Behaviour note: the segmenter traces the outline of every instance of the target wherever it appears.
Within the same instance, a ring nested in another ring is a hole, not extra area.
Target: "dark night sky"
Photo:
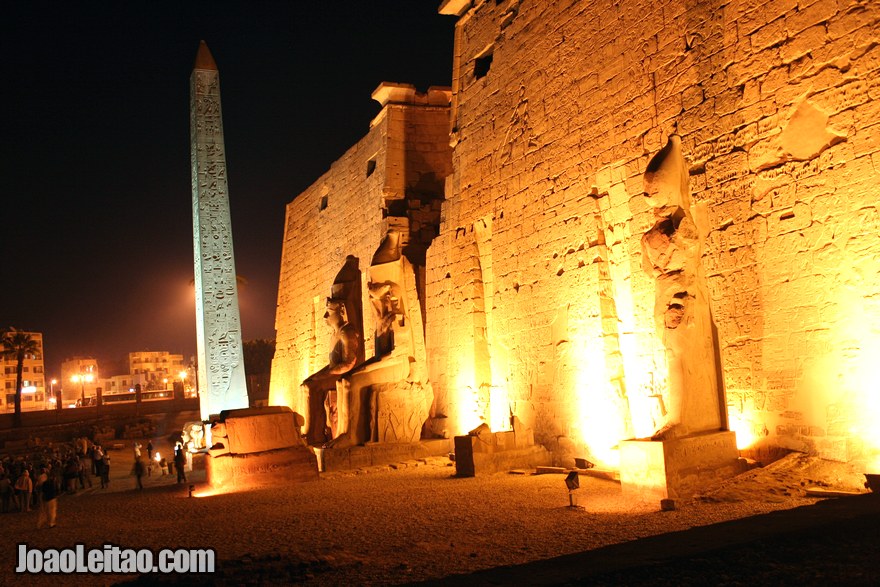
[[[380,109],[369,95],[381,81],[413,83],[420,90],[450,83],[454,18],[437,14],[438,0],[382,0],[334,2],[203,1],[45,2],[5,2],[0,9],[0,102],[0,188],[2,195],[0,325],[43,332],[48,376],[57,375],[61,360],[72,355],[92,355],[104,364],[138,350],[165,350],[195,354],[195,327],[192,279],[192,228],[189,153],[189,78],[200,38],[206,40],[217,62],[220,76],[237,273],[249,281],[240,293],[244,340],[274,337],[274,322],[285,204],[309,185],[368,131],[369,121]]]

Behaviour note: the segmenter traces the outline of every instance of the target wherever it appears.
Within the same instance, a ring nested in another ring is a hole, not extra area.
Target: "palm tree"
[[[13,425],[17,427],[21,426],[21,403],[23,364],[26,357],[35,357],[40,351],[38,343],[27,333],[11,327],[2,335],[2,354],[4,358],[14,358],[16,362],[16,379],[14,409]]]

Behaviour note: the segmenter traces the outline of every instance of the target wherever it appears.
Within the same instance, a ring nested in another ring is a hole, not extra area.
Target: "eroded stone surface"
[[[659,340],[665,345],[668,368],[668,388],[656,398],[659,404],[654,410],[654,438],[668,438],[721,429],[724,421],[721,406],[720,372],[715,353],[717,343],[711,312],[705,274],[701,259],[703,238],[700,234],[691,210],[687,164],[681,150],[681,137],[672,134],[667,145],[649,162],[644,179],[646,196],[655,213],[656,223],[642,238],[643,264],[646,271],[655,278],[654,318]]]
[[[420,300],[413,266],[403,253],[408,243],[407,234],[391,229],[385,237],[372,258],[367,284],[374,316],[374,357],[345,374],[337,387],[340,406],[339,415],[348,422],[343,433],[334,438],[333,446],[374,442],[414,442],[419,440],[433,400],[433,394],[428,381]]]
[[[306,436],[311,444],[322,444],[348,431],[349,421],[347,413],[347,403],[341,405],[338,388],[341,377],[364,360],[363,330],[360,302],[361,276],[358,259],[349,255],[333,282],[330,297],[326,298],[323,320],[330,328],[328,363],[303,381],[302,386],[304,401],[302,407],[306,420]]]
[[[288,206],[276,326],[276,353],[273,361],[270,402],[277,405],[287,405],[302,413],[309,412],[308,395],[299,388],[305,379],[326,365],[331,339],[322,320],[326,288],[348,255],[370,261],[389,230],[406,233],[407,242],[404,253],[411,266],[414,288],[419,293],[408,308],[409,316],[422,322],[425,313],[424,294],[425,250],[437,233],[444,179],[449,172],[451,151],[448,144],[448,90],[432,87],[423,99],[409,87],[401,87],[397,84],[383,84],[374,94],[384,107],[373,122],[369,134],[332,166],[329,172]],[[381,305],[385,293],[376,289],[371,299],[365,274],[361,279],[359,301],[367,332],[374,332],[374,300]],[[374,337],[370,335],[363,341],[365,357],[377,355]],[[342,381],[334,394],[347,393],[343,387],[352,383]],[[327,230],[333,230],[333,242],[328,245]],[[388,333],[387,323],[378,329],[383,333]],[[405,365],[404,380],[410,369]]]
[[[719,366],[727,411],[719,425],[734,428],[741,443],[790,448],[850,460],[866,456],[873,446],[865,440],[880,414],[864,392],[873,388],[873,361],[880,347],[880,244],[876,186],[880,183],[879,4],[859,2],[729,2],[721,6],[669,0],[626,2],[594,0],[571,3],[454,3],[459,14],[450,111],[434,112],[388,103],[369,133],[288,208],[278,314],[278,350],[273,367],[272,400],[295,405],[297,384],[324,364],[326,337],[315,335],[318,298],[347,253],[368,259],[393,220],[407,218],[409,233],[430,244],[422,263],[413,262],[424,317],[428,376],[434,395],[430,421],[457,436],[510,411],[535,432],[535,440],[560,454],[613,465],[621,438],[655,434],[672,388],[701,364],[685,365],[681,357],[706,356],[682,351],[663,334],[696,320],[685,302],[679,310],[673,302],[678,292],[712,312],[700,330],[718,343],[709,359]],[[684,213],[664,212],[676,189],[642,195],[650,160],[675,133],[679,136],[690,205]],[[702,268],[703,278],[683,284],[674,275],[690,265]],[[311,245],[328,226],[339,238],[331,248]]]
[[[317,479],[318,471],[316,456],[305,444],[300,436],[296,414],[285,406],[242,409],[221,412],[218,419],[211,423],[212,446],[206,456],[207,481],[216,489],[245,488],[252,485],[306,481]]]

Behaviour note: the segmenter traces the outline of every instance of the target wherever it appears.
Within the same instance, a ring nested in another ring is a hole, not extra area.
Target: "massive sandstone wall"
[[[390,223],[410,230],[410,241],[424,248],[436,234],[443,180],[450,170],[450,150],[448,146],[448,90],[431,89],[426,96],[393,84],[383,84],[374,96],[384,91],[383,109],[373,122],[368,134],[331,166],[330,170],[287,205],[276,320],[276,351],[273,361],[269,400],[271,405],[285,405],[303,414],[306,408],[300,396],[300,383],[327,364],[331,330],[324,320],[327,298],[334,280],[350,254],[357,258],[362,281],[362,308],[367,311],[363,321],[366,357],[373,355],[373,326],[365,281],[366,270]],[[422,98],[423,104],[386,103],[389,92],[411,102]]]
[[[865,457],[868,431],[880,412],[868,399],[879,387],[869,365],[880,350],[880,217],[877,209],[880,171],[880,3],[867,0],[564,1],[492,0],[445,4],[466,7],[456,27],[452,116],[453,172],[447,182],[441,229],[428,254],[427,340],[436,411],[449,416],[450,432],[461,433],[510,409],[550,447],[613,464],[617,439],[650,433],[668,392],[666,354],[655,325],[654,279],[643,267],[642,237],[656,219],[644,195],[643,176],[649,159],[677,131],[689,164],[691,206],[703,242],[702,259],[718,336],[729,421],[742,443],[773,444],[842,459]]]

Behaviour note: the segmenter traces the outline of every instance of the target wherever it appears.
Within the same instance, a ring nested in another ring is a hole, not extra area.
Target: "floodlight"
[[[583,510],[583,507],[575,504],[573,492],[579,488],[579,475],[577,471],[570,471],[565,478],[565,483],[568,490],[569,498],[569,504],[568,509],[577,510]]]

